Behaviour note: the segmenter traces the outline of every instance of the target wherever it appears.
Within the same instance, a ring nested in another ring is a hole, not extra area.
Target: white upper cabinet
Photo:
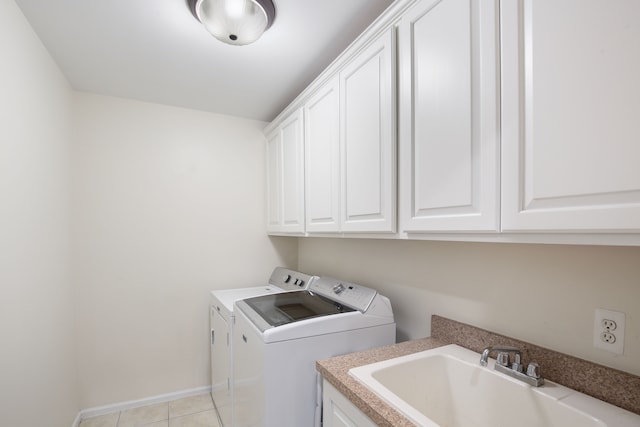
[[[390,28],[358,54],[339,72],[340,86],[340,133],[342,190],[341,207],[341,232],[394,232],[396,228],[396,144],[395,107],[395,28]]]
[[[640,228],[640,135],[638,126],[640,112],[640,0],[603,1],[599,0],[503,0],[501,4],[502,34],[502,228],[507,231],[533,231],[607,233],[638,232]]]
[[[306,231],[311,232],[338,232],[340,228],[340,186],[339,107],[339,79],[335,77],[317,91],[305,104],[304,109],[305,124],[306,190]]]
[[[271,234],[339,233],[345,235],[375,234],[401,238],[557,243],[640,245],[640,52],[640,0],[396,0],[311,86],[268,129],[268,229]],[[399,232],[395,236],[398,210]]]
[[[304,152],[303,115],[302,108],[296,110],[279,124],[267,137],[267,189],[268,209],[267,232],[274,234],[304,234]]]
[[[420,0],[400,20],[398,37],[399,51],[400,218],[401,232],[466,232],[499,230],[500,177],[499,102],[499,74],[497,0]]]

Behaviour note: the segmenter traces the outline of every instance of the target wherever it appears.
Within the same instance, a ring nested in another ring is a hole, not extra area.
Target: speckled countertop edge
[[[394,409],[348,374],[349,369],[418,352],[427,350],[449,344],[449,343],[433,338],[424,338],[336,357],[317,361],[315,365],[322,376],[380,427],[412,427],[416,425]]]

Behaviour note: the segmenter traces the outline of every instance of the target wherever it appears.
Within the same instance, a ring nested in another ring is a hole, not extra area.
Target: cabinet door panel
[[[606,2],[595,0],[508,0],[502,4],[503,40],[503,230],[590,231],[621,232],[640,229],[640,146],[637,129],[638,113],[640,109],[640,23],[640,2],[629,0]]]
[[[343,183],[342,184],[342,231],[379,232],[395,232],[395,136],[394,69],[395,65],[394,30],[390,30],[362,52],[340,73],[341,97],[341,146]]]
[[[283,214],[282,219],[284,227],[289,229],[302,231],[304,226],[304,199],[303,195],[304,181],[303,166],[304,162],[303,153],[303,121],[301,112],[295,115],[295,119],[287,121],[283,124],[282,135],[282,162]]]
[[[280,131],[278,130],[269,135],[267,141],[266,150],[267,166],[266,164],[267,174],[267,231],[277,231],[281,223],[281,192],[280,188],[281,184],[281,156]]]
[[[304,232],[304,167],[303,120],[302,109],[299,109],[283,121],[281,125],[268,137],[267,146],[267,179],[268,215],[267,232],[277,234],[283,233],[300,234]]]
[[[471,161],[473,147],[471,137],[471,103],[470,12],[469,0],[448,1],[441,2],[413,24],[413,76],[415,96],[414,101],[414,136],[419,143],[414,144],[415,186],[415,200],[418,211],[459,206],[472,206],[471,190],[473,165]]]
[[[340,178],[339,149],[339,83],[336,77],[317,92],[305,105],[305,123],[306,211],[306,228],[308,232],[339,232]]]
[[[496,0],[423,0],[415,5],[402,19],[399,30],[400,80],[400,122],[401,194],[403,231],[489,231],[498,229],[499,195],[499,169],[497,55]]]
[[[347,211],[347,216],[352,218],[370,215],[377,217],[382,216],[380,186],[371,184],[380,182],[381,137],[379,128],[374,124],[380,120],[381,110],[379,81],[380,73],[380,56],[375,56],[345,78],[345,91],[346,103],[345,122],[346,126],[345,133],[346,191],[351,196],[348,200]]]

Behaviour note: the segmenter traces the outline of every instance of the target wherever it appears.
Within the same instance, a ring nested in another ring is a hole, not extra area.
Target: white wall
[[[0,0],[0,426],[70,426],[79,409],[76,369],[72,287],[70,270],[69,195],[69,136],[68,119],[70,87],[32,30],[13,0]]]
[[[264,284],[275,265],[296,266],[297,244],[296,239],[268,238],[265,232],[264,138],[261,132],[264,123],[184,109],[87,94],[76,94],[74,101],[75,134],[73,152],[74,240],[78,317],[79,369],[82,395],[81,406],[85,408],[210,385],[208,306],[210,290]]]
[[[640,376],[640,247],[626,247],[508,244],[308,238],[299,239],[299,269],[317,274],[328,274],[375,288],[390,298],[394,309],[401,339],[417,338],[430,335],[430,315],[437,314],[635,374]],[[607,308],[626,313],[625,353],[620,357],[593,347],[594,312],[597,307]]]
[[[264,141],[260,131],[264,123],[163,106],[85,94],[74,94],[12,0],[0,0],[0,235],[0,426],[70,426],[79,409],[209,385],[207,304],[209,290],[263,283],[274,265],[289,265],[311,273],[330,274],[377,288],[392,299],[402,340],[429,335],[430,315],[436,313],[640,375],[640,248],[455,243],[307,238],[268,238],[264,231]],[[593,311],[599,306],[627,313],[626,354],[620,357],[592,348]]]

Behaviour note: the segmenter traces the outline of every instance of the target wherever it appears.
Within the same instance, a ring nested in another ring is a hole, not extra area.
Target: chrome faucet
[[[523,367],[521,363],[521,351],[517,347],[498,345],[496,346],[488,346],[483,351],[479,362],[483,366],[487,366],[489,356],[494,350],[498,352],[495,365],[495,370],[517,379],[521,380],[530,385],[538,387],[544,384],[544,380],[540,374],[540,366],[535,362],[529,362],[526,372],[523,372]],[[514,353],[514,361],[509,367],[509,353]]]
[[[500,352],[499,359],[500,362],[505,359],[503,355],[507,355],[507,364],[508,362],[508,356],[507,352],[512,352],[519,356],[521,355],[521,351],[516,347],[500,345],[494,346],[489,346],[484,349],[481,356],[480,361],[481,366],[487,366],[488,362],[488,358],[491,353],[495,351]],[[505,365],[504,363],[500,363],[501,364]]]

